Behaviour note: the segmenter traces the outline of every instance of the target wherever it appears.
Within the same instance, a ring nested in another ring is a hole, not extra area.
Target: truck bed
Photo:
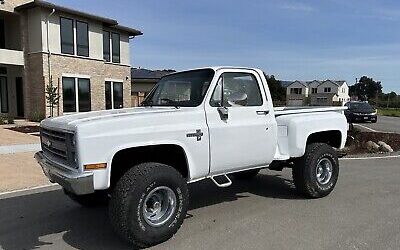
[[[275,116],[279,116],[293,114],[311,113],[322,112],[333,112],[331,111],[338,112],[342,112],[348,108],[343,106],[339,107],[326,107],[306,106],[304,107],[278,107],[274,108],[274,110]]]

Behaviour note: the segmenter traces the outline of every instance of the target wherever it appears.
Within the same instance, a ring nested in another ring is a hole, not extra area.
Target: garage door
[[[303,100],[301,99],[289,99],[288,102],[288,104],[286,105],[291,106],[303,106]]]

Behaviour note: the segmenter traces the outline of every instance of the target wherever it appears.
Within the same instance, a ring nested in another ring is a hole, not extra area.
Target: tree
[[[53,86],[53,82],[51,77],[50,82],[51,83],[46,86],[46,99],[48,106],[46,106],[50,108],[50,116],[53,117],[54,115],[54,107],[57,106],[58,106],[59,102],[60,96],[58,93],[58,88]]]
[[[359,99],[364,101],[378,97],[382,92],[382,86],[380,81],[376,81],[366,76],[362,76],[359,80],[355,85],[350,86],[350,95],[358,96]]]
[[[275,79],[274,75],[268,75],[264,74],[267,80],[268,86],[270,90],[273,102],[274,101],[285,101],[286,99],[286,89],[282,86],[280,81]]]

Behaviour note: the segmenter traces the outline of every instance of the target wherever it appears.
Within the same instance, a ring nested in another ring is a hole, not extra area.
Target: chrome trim
[[[64,188],[70,192],[79,195],[94,193],[93,173],[79,173],[65,168],[61,165],[48,159],[43,153],[43,151],[38,151],[40,152],[35,153],[34,157],[38,162],[41,166],[44,173],[51,182],[60,184]]]

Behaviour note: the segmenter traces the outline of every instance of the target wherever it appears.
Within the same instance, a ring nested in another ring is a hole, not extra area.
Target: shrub
[[[7,123],[10,124],[14,124],[14,117],[10,116],[8,116],[7,119]]]
[[[45,117],[45,115],[41,112],[37,110],[35,110],[32,115],[30,119],[31,121],[36,122],[41,122]]]

